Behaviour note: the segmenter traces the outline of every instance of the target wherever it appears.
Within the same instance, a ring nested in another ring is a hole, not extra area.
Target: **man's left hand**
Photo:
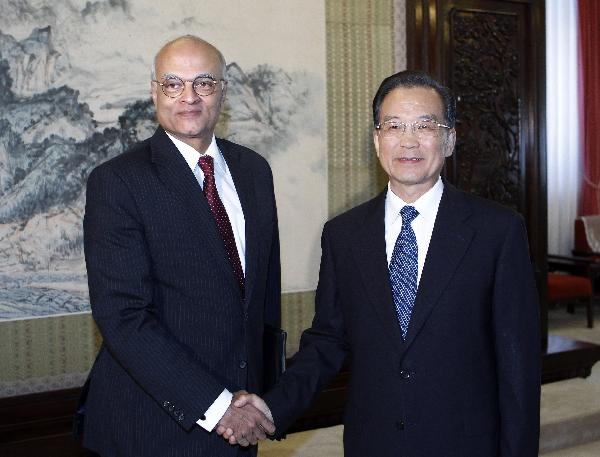
[[[271,414],[264,401],[255,395],[249,394],[245,391],[239,391],[234,394],[231,404],[217,425],[216,432],[225,439],[232,445],[238,444],[244,446],[255,445],[260,440],[266,439],[267,434],[272,435],[275,431],[275,426],[272,420]],[[259,409],[255,405],[261,406]]]

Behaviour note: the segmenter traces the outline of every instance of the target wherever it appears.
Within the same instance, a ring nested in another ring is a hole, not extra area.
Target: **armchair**
[[[592,257],[570,256],[548,255],[548,299],[549,303],[563,302],[567,304],[567,311],[573,313],[575,304],[582,303],[586,306],[587,325],[588,329],[593,327],[594,317],[593,309],[596,295],[594,285],[597,279],[600,278],[600,261]]]

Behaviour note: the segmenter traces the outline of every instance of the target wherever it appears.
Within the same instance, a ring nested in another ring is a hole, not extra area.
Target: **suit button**
[[[411,375],[411,373],[409,371],[403,370],[401,372],[400,370],[400,375],[401,379],[409,379]]]
[[[396,421],[395,425],[397,430],[400,431],[404,430],[405,426],[404,422],[402,421]]]
[[[174,414],[178,421],[183,421],[184,419],[184,414],[180,411],[175,411]]]
[[[239,366],[241,369],[245,369],[247,365],[247,362],[245,360],[241,360],[243,361],[240,361]]]
[[[172,404],[168,401],[164,401],[163,403],[163,407],[167,408]]]

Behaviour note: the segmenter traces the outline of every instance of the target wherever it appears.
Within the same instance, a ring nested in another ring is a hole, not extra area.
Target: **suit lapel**
[[[372,201],[370,210],[365,218],[363,226],[357,231],[353,245],[353,250],[358,270],[371,305],[390,339],[392,345],[400,352],[402,351],[403,343],[393,302],[387,262],[385,240],[385,226],[384,222],[386,190]]]
[[[474,235],[474,230],[463,222],[470,214],[470,209],[459,191],[446,182],[435,223],[411,318],[405,343],[406,350],[416,338],[457,268],[460,264]]]
[[[151,139],[151,147],[152,161],[157,165],[156,169],[158,177],[188,211],[189,216],[193,227],[197,228],[197,237],[202,245],[202,251],[209,253],[214,257],[214,264],[223,271],[223,273],[231,277],[232,287],[238,288],[234,275],[226,254],[222,239],[207,201],[194,175],[172,141],[168,137],[162,128],[158,128],[156,132]]]
[[[239,151],[227,146],[227,143],[217,139],[217,143],[226,161],[232,176],[237,193],[241,203],[245,221],[245,304],[249,303],[252,292],[255,284],[258,256],[258,226],[256,202],[256,193],[250,166],[244,164],[245,158],[243,154]]]

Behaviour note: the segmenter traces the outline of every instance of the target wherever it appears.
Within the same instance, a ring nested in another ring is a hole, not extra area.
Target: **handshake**
[[[272,415],[266,403],[258,396],[242,390],[235,393],[230,405],[217,425],[216,432],[232,445],[238,444],[244,446],[255,445],[260,440],[266,439],[267,435],[273,435],[275,432],[275,427]]]

